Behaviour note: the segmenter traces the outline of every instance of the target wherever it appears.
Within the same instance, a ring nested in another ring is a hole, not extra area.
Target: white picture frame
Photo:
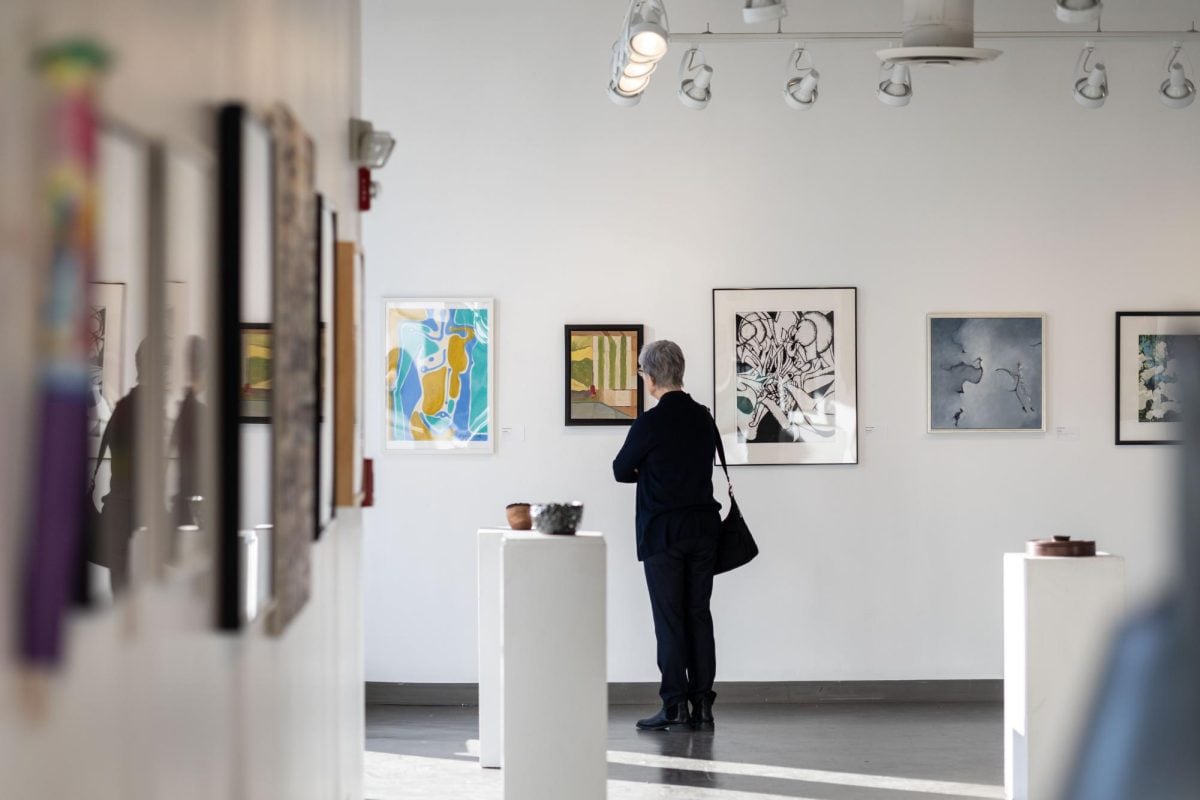
[[[857,289],[853,287],[822,287],[818,288],[719,288],[713,290],[714,416],[729,465],[816,465],[857,464],[859,459],[857,347]]]
[[[452,454],[493,453],[498,432],[495,425],[495,312],[492,298],[433,298],[421,299],[389,298],[384,301],[384,349],[383,380],[385,448],[390,451]],[[444,394],[428,398],[425,393],[426,384]],[[421,377],[445,369],[442,378]],[[486,382],[480,395],[479,381],[483,376]],[[425,352],[432,341],[433,350]]]
[[[1045,434],[1048,423],[1048,398],[1047,317],[1043,312],[937,312],[926,316],[926,432],[932,434],[981,434],[998,433]],[[944,322],[959,322],[959,333],[969,325],[970,342],[954,341],[958,333]],[[1022,353],[1035,347],[1037,351],[1024,361]]]

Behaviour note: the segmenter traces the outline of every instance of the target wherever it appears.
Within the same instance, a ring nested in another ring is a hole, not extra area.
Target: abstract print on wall
[[[716,418],[729,464],[857,464],[857,399],[856,290],[852,288],[821,289],[714,289],[714,391]]]
[[[491,299],[387,300],[385,304],[386,402],[385,433],[387,449],[440,452],[489,451],[494,450],[492,333],[495,321]]]
[[[1181,438],[1181,415],[1183,403],[1182,363],[1200,349],[1200,312],[1117,312],[1116,371],[1117,389],[1116,444],[1176,444]]]
[[[637,360],[644,338],[644,328],[640,325],[566,325],[565,330],[565,424],[569,426],[629,426],[644,409],[644,393]]]
[[[928,318],[928,432],[984,432],[1011,431],[1044,432],[1046,428],[1045,405],[1045,316],[1032,314],[931,314]]]

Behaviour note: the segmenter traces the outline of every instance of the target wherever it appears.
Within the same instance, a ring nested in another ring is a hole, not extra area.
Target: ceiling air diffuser
[[[1001,55],[1001,50],[975,48],[974,0],[905,0],[904,11],[902,47],[881,50],[876,53],[882,61],[892,64],[923,65],[949,65],[990,61]]]

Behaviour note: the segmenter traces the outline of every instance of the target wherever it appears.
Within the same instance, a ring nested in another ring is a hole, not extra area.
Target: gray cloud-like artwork
[[[1040,317],[939,317],[930,318],[930,428],[935,431],[974,430],[1044,430],[1043,387],[1044,320]]]

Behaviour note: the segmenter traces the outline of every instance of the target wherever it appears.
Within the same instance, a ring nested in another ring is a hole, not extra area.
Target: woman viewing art
[[[617,482],[637,484],[636,505],[637,554],[644,568],[654,621],[662,707],[658,713],[637,722],[638,729],[658,731],[712,729],[716,656],[710,601],[721,532],[720,507],[713,494],[712,476],[716,446],[716,430],[710,412],[683,390],[685,359],[677,344],[664,339],[646,344],[641,351],[638,370],[657,405],[636,419],[612,466]]]

